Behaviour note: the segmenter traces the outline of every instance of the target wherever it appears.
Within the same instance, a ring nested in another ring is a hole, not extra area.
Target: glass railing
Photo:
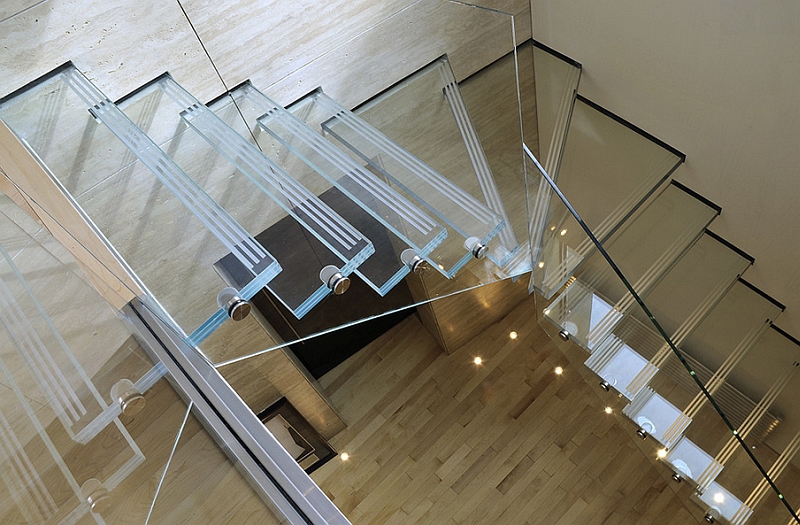
[[[0,361],[0,448],[3,452],[0,521],[7,523],[113,523],[130,519],[153,523],[188,519],[198,511],[196,504],[186,505],[186,500],[215,502],[202,513],[216,512],[216,522],[238,523],[237,514],[246,508],[247,516],[259,516],[264,523],[285,523],[277,510],[267,506],[196,419],[191,410],[167,382],[167,368],[146,353],[114,310],[93,290],[64,248],[43,231],[35,232],[35,238],[15,224],[26,219],[0,214],[0,299],[2,306],[0,337],[4,349]],[[10,209],[8,198],[3,196],[1,209]],[[38,229],[29,222],[26,229]]]
[[[795,396],[790,378],[796,342],[771,325],[781,308],[739,278],[752,260],[706,229],[719,209],[669,179],[683,155],[576,93],[580,66],[538,43],[517,44],[519,17],[458,2],[421,0],[389,8],[368,28],[345,28],[309,60],[243,75],[224,66],[215,71],[227,92],[205,105],[166,75],[113,104],[75,69],[64,68],[0,103],[0,115],[26,144],[45,178],[76,214],[74,223],[28,186],[12,186],[78,259],[84,277],[119,305],[131,301],[163,322],[165,332],[222,373],[248,407],[284,439],[283,448],[309,472],[334,456],[339,444],[371,452],[371,461],[326,463],[314,476],[353,521],[402,522],[413,515],[433,521],[514,521],[549,498],[555,523],[568,511],[578,517],[594,508],[530,491],[553,476],[567,487],[572,467],[612,450],[590,468],[601,479],[620,481],[611,462],[619,450],[641,450],[635,461],[655,457],[653,442],[668,448],[656,469],[706,488],[695,500],[731,523],[754,522],[781,502],[758,505],[773,481],[788,489],[779,499],[798,501],[798,489],[779,478],[797,445],[780,414]],[[34,249],[54,242],[32,222],[33,241],[0,228],[10,294],[0,293],[7,312],[24,311],[40,317],[8,318],[10,354],[21,356],[7,377],[22,377],[2,406],[11,406],[4,436],[30,435],[36,452],[15,455],[17,478],[6,486],[14,520],[87,522],[116,521],[127,509],[151,522],[184,521],[198,511],[215,522],[278,521],[198,426],[204,415],[181,402],[162,377],[164,373],[123,330],[125,353],[82,362],[82,341],[115,334],[104,325],[79,334],[58,324],[72,314],[46,301],[81,301],[69,286],[49,283],[38,301],[15,291],[42,279],[45,257]],[[579,365],[618,419],[596,426],[611,433],[602,450],[590,445],[605,438],[582,424],[592,405],[572,414],[570,384],[543,375],[563,359],[545,348],[520,352],[530,326],[507,338],[492,322],[519,300],[518,279],[533,268],[531,285],[553,302],[540,305],[541,324]],[[484,361],[444,355],[423,329],[386,336],[368,357],[383,367],[373,376],[360,371],[353,341],[330,376],[287,350],[320,343],[311,353],[325,354],[356,332],[385,332],[366,322],[406,315],[423,304],[420,313],[441,334],[467,333],[469,352],[481,351]],[[108,434],[110,466],[88,477],[93,453],[59,446],[68,438],[86,448]],[[296,437],[291,411],[279,412],[284,402],[292,405],[322,441]],[[138,391],[162,412],[126,419],[125,406],[139,406]],[[121,385],[110,369],[129,359],[137,363]],[[224,321],[248,300],[256,312],[236,323]],[[430,44],[425,53],[395,51],[411,47],[421,30]],[[514,457],[523,465],[482,472],[492,461]],[[46,425],[12,426],[29,416],[47,416]],[[540,420],[536,407],[547,396],[558,400]],[[352,382],[364,384],[368,401],[349,392]],[[25,465],[62,476],[38,480]],[[442,479],[453,489],[441,500],[427,499],[442,491]],[[484,497],[503,501],[483,514]],[[400,376],[418,389],[400,391]],[[369,505],[389,493],[393,503]],[[517,475],[532,482],[523,493]],[[37,464],[51,456],[57,467]],[[519,152],[526,136],[532,150]],[[93,323],[103,317],[86,309]]]
[[[659,278],[653,273],[650,287],[640,277],[656,266],[646,257],[649,241],[668,246],[682,238],[680,228],[667,238],[658,234],[660,221],[644,221],[644,232],[625,250],[614,249],[648,212],[649,206],[607,242],[601,243],[555,182],[546,173],[537,159],[529,153],[529,174],[539,172],[540,179],[530,190],[551,195],[550,209],[571,217],[598,251],[567,284],[561,295],[541,306],[541,325],[573,357],[572,340],[590,352],[586,365],[600,385],[597,393],[616,391],[620,395],[608,407],[632,433],[657,444],[649,457],[665,463],[676,481],[690,480],[697,488],[691,498],[706,514],[708,522],[719,518],[738,525],[778,512],[776,503],[797,517],[787,500],[794,492],[794,483],[779,478],[798,449],[790,428],[780,441],[784,451],[778,458],[763,445],[782,424],[772,400],[785,391],[790,371],[771,388],[768,383],[777,377],[752,361],[757,358],[791,371],[796,368],[795,342],[788,338],[775,342],[777,331],[772,324],[784,307],[739,277],[753,260],[709,232],[694,237]],[[774,503],[758,506],[768,493]],[[720,438],[727,435],[728,445],[720,446]],[[675,188],[678,192],[691,197],[684,189]],[[690,200],[672,209],[681,210]],[[666,190],[650,206],[668,194]],[[756,374],[760,380],[745,379]]]

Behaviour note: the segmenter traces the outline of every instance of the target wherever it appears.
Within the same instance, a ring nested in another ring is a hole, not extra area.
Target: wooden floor
[[[570,362],[536,323],[532,298],[452,356],[445,356],[414,315],[320,380],[349,427],[331,441],[337,451],[350,453],[349,461],[333,460],[312,476],[349,518],[356,524],[528,524],[532,525],[647,524],[681,525],[703,523],[704,510],[690,501],[691,488],[668,479],[671,472],[654,458],[655,444],[634,439],[634,426],[619,415],[621,399],[613,416],[604,413],[605,402],[581,377],[580,365]],[[752,523],[786,524],[788,513],[770,502],[754,516]],[[564,366],[564,375],[554,375],[554,366]],[[479,367],[471,360],[478,355],[484,359]],[[519,333],[517,340],[509,339],[511,329]]]

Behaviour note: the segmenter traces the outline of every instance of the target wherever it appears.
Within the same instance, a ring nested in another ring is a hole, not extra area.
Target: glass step
[[[98,90],[71,64],[50,74],[3,103],[0,115],[39,158],[60,186],[126,266],[142,281],[146,303],[162,317],[177,325],[184,338],[198,331],[208,334],[228,318],[216,299],[224,284],[213,269],[213,263],[231,252],[248,271],[253,289],[242,290],[241,294],[254,293],[281,272],[281,266],[254,237],[205,191],[116,106]],[[41,122],[47,122],[49,139],[41,136]]]
[[[330,293],[331,289],[319,276],[324,266],[333,265],[342,276],[347,277],[375,251],[369,239],[304,186],[270,160],[253,144],[234,130],[167,75],[139,90],[125,102],[126,111],[142,119],[142,109],[149,106],[150,120],[157,128],[177,130],[161,144],[173,160],[188,173],[192,173],[199,186],[224,207],[267,249],[277,258],[284,271],[265,285],[297,318],[301,318]],[[237,289],[248,283],[246,268],[233,256],[225,256],[214,265],[221,275],[232,276]]]
[[[701,236],[710,222],[719,214],[719,208],[697,197],[674,182],[633,220],[607,243],[606,250],[639,295],[645,297]],[[557,325],[568,330],[572,339],[591,351],[609,334],[620,320],[636,303],[600,254],[595,253],[581,268],[572,284],[550,304],[548,317]],[[584,235],[580,230],[571,234],[576,237]]]
[[[684,155],[588,100],[578,95],[575,102],[556,183],[598,239],[604,243],[619,229],[662,184],[684,160]],[[529,187],[530,213],[534,220],[531,224],[531,245],[534,251],[534,263],[547,262],[542,271],[533,273],[532,288],[548,298],[552,297],[574,273],[577,267],[593,253],[595,247],[585,238],[555,235],[551,232],[576,231],[577,227],[572,216],[557,213],[557,209],[549,210],[551,200],[547,188],[536,185],[541,194]]]

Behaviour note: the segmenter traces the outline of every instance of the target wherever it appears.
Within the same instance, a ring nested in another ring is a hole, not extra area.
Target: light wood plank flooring
[[[654,460],[655,444],[633,438],[633,425],[616,415],[604,414],[605,401],[584,380],[579,361],[567,358],[536,323],[532,297],[453,355],[444,354],[414,315],[322,378],[322,382],[349,428],[331,440],[336,449],[350,453],[349,461],[333,460],[311,476],[355,524],[582,524],[654,524],[677,525],[703,523],[704,510],[690,502],[691,487],[670,481],[668,469]],[[769,497],[752,522],[785,524],[789,515]],[[560,377],[552,372],[557,364],[566,370]],[[479,367],[471,361],[478,354],[485,360]],[[511,329],[519,332],[516,340],[509,339]]]

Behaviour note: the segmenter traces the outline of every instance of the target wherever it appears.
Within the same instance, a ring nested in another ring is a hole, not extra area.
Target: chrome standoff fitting
[[[480,242],[480,240],[476,237],[468,237],[464,243],[465,248],[471,252],[474,258],[479,259],[484,258],[488,250],[488,247]]]
[[[426,271],[429,267],[428,262],[417,254],[415,250],[409,248],[401,252],[400,258],[403,263],[408,266],[412,273],[420,274]]]
[[[126,416],[133,416],[141,412],[144,408],[146,404],[146,400],[144,396],[135,386],[131,380],[124,378],[114,384],[111,389],[111,397],[120,407],[122,414]]]
[[[217,301],[220,307],[224,309],[229,317],[235,321],[240,321],[247,317],[251,311],[251,307],[249,303],[239,295],[239,293],[234,287],[226,287],[217,295]]]
[[[342,295],[350,288],[350,279],[347,277],[342,275],[340,270],[335,265],[327,265],[321,269],[319,276],[322,282],[336,295]]]
[[[98,479],[92,478],[84,482],[81,488],[81,493],[85,500],[88,504],[91,512],[99,514],[107,511],[111,505],[111,498],[108,490]]]

